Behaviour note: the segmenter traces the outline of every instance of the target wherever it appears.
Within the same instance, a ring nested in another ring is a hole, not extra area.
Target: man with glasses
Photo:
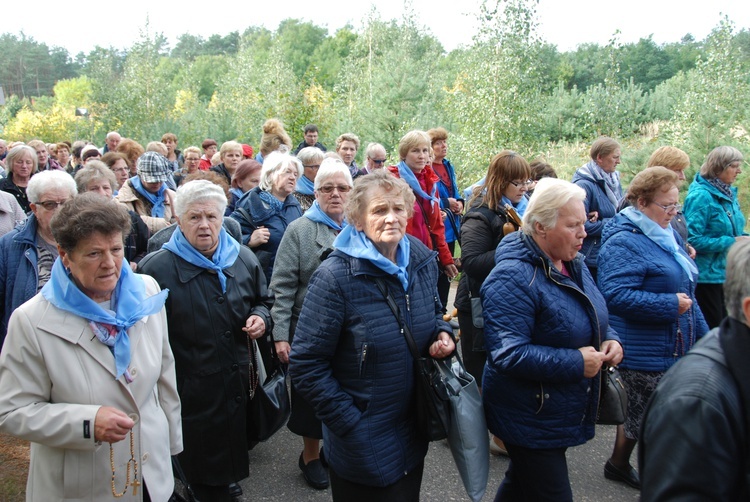
[[[376,169],[380,169],[384,167],[387,160],[387,152],[383,145],[376,143],[369,143],[365,151],[366,159],[365,171],[369,174],[375,171]]]
[[[296,148],[292,153],[296,156],[303,148],[310,147],[316,147],[323,152],[327,151],[326,147],[318,141],[319,134],[317,126],[314,124],[307,124],[304,129],[304,139]]]

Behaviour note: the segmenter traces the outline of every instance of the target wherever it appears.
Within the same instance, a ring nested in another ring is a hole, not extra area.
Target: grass
[[[28,472],[29,458],[29,443],[6,434],[0,434],[0,502],[20,502],[25,500],[25,489]]]

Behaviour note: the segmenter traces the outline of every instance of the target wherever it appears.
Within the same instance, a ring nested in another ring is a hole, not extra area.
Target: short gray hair
[[[38,158],[35,150],[27,145],[19,145],[10,149],[6,157],[5,162],[6,170],[5,168],[6,176],[10,176],[16,157],[21,157],[24,153],[30,156],[33,164],[32,176],[38,169]]]
[[[117,181],[113,171],[102,161],[92,160],[80,169],[75,176],[75,180],[77,187],[79,193],[84,193],[88,191],[88,184],[92,181],[102,179],[108,182],[113,192],[117,190]]]
[[[353,180],[350,172],[347,166],[340,160],[332,158],[325,158],[322,162],[314,182],[314,189],[318,190],[323,183],[329,178],[336,174],[343,174],[349,187],[353,187]]]
[[[178,218],[183,216],[187,211],[191,205],[200,202],[210,202],[215,204],[221,216],[223,217],[227,204],[227,199],[224,190],[219,186],[207,180],[194,180],[183,184],[177,190],[174,199],[174,205],[175,213]]]
[[[523,218],[522,232],[530,236],[536,235],[535,223],[539,223],[544,229],[553,228],[556,224],[560,209],[572,200],[584,201],[586,197],[585,190],[572,183],[558,178],[543,178],[538,182],[530,199]]]
[[[39,203],[42,195],[50,190],[58,189],[68,191],[71,197],[77,196],[77,189],[76,184],[72,176],[65,171],[61,170],[50,170],[37,173],[30,180],[26,192],[30,203]]]
[[[744,298],[750,297],[750,240],[741,240],[732,245],[727,255],[726,270],[726,278],[723,286],[726,306],[728,315],[733,318],[745,322],[747,325],[748,320],[745,316],[743,311],[742,304]]]
[[[303,165],[312,163],[316,163],[320,164],[324,157],[324,152],[318,148],[314,146],[310,147],[306,147],[302,149],[298,152],[296,156]]]
[[[278,178],[281,172],[289,166],[297,170],[297,178],[301,177],[303,173],[303,167],[301,162],[296,158],[287,153],[282,153],[275,151],[268,154],[264,160],[261,171],[260,187],[264,190],[271,190],[273,184]]]
[[[365,156],[371,159],[373,154],[378,150],[382,150],[386,155],[387,157],[387,151],[383,145],[379,143],[376,143],[373,142],[369,143],[365,151]]]
[[[730,164],[737,162],[742,162],[744,158],[741,152],[736,148],[729,146],[720,146],[715,148],[708,154],[704,163],[700,169],[700,175],[707,179],[717,178]]]

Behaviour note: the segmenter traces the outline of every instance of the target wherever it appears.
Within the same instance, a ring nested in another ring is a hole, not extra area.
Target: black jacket
[[[224,270],[227,277],[227,291],[223,294],[216,273],[193,265],[165,249],[147,255],[139,264],[139,271],[155,278],[161,287],[170,289],[166,305],[170,343],[175,357],[177,384],[182,406],[184,450],[180,457],[181,464],[188,478],[195,483],[221,485],[239,481],[249,475],[248,447],[246,437],[246,412],[249,372],[247,336],[242,330],[249,315],[259,315],[265,322],[268,331],[271,327],[270,309],[273,303],[262,270],[253,252],[243,245],[235,264]]]

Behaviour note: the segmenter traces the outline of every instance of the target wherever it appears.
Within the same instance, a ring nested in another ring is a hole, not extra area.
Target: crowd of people
[[[145,146],[110,131],[102,148],[84,142],[0,144],[0,162],[6,169],[0,185],[0,430],[32,442],[27,500],[79,499],[168,500],[174,489],[170,455],[176,459],[200,501],[233,501],[242,495],[241,481],[249,475],[248,410],[265,360],[276,356],[291,374],[289,430],[303,439],[298,465],[305,482],[314,489],[330,489],[334,501],[418,501],[428,443],[416,426],[415,367],[404,333],[408,332],[424,357],[445,358],[459,348],[483,395],[491,451],[511,459],[495,501],[573,500],[565,452],[595,436],[604,369],[617,365],[628,394],[628,410],[603,471],[605,478],[643,490],[644,498],[670,492],[669,481],[643,469],[669,454],[660,433],[673,415],[663,413],[680,389],[674,373],[718,361],[728,382],[747,372],[709,329],[726,330],[736,352],[750,349],[742,339],[750,309],[747,263],[750,249],[735,184],[745,158],[735,147],[721,146],[709,152],[681,205],[680,192],[690,160],[681,149],[659,147],[626,189],[620,180],[621,144],[609,137],[596,138],[587,161],[569,181],[559,179],[551,165],[505,149],[492,157],[484,177],[462,192],[457,183],[457,167],[448,158],[448,130],[410,131],[401,138],[390,166],[385,146],[369,142],[358,166],[359,137],[341,133],[330,152],[319,140],[318,127],[308,124],[296,149],[280,120],[265,121],[258,149],[240,142],[207,140],[181,150],[172,132]],[[742,411],[731,409],[725,430],[705,433],[715,425],[693,422],[685,434],[671,433],[670,442],[697,442],[708,436],[730,449],[731,431],[744,427]],[[747,478],[725,474],[727,493],[748,495]],[[682,495],[695,488],[689,476],[675,473]],[[459,276],[453,314],[447,310],[451,282]],[[744,382],[730,398],[750,402]],[[640,472],[630,458],[639,440]],[[708,414],[702,400],[694,408]]]

